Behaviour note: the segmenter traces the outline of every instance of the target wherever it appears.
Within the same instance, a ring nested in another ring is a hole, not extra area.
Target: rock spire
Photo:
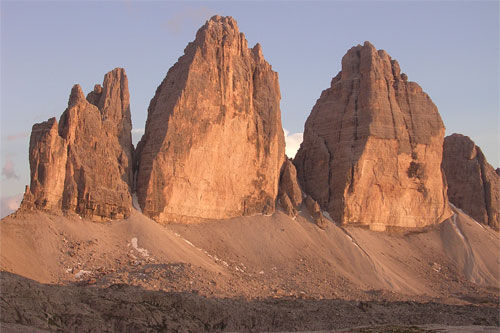
[[[34,125],[30,136],[29,156],[31,175],[30,186],[27,187],[21,209],[61,210],[75,212],[81,216],[97,220],[102,220],[127,217],[130,213],[131,205],[132,165],[133,146],[131,140],[131,123],[128,86],[128,81],[124,70],[118,67],[105,75],[103,85],[96,85],[93,91],[85,98],[80,86],[76,85],[72,88],[67,107],[60,119],[59,124],[54,117],[45,122]]]
[[[284,160],[284,138],[281,122],[278,76],[264,58],[259,43],[250,49],[244,35],[240,33],[235,20],[230,17],[213,16],[197,33],[195,40],[187,45],[184,54],[168,72],[149,105],[145,133],[137,147],[137,178],[136,185],[139,203],[144,213],[159,222],[190,222],[264,213],[269,214],[274,211],[281,166]]]

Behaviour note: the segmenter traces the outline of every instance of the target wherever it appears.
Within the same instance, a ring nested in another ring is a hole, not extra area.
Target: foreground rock
[[[364,302],[329,299],[320,300],[308,299],[275,299],[249,300],[242,298],[221,298],[205,297],[190,293],[170,293],[148,290],[124,284],[117,284],[107,288],[98,288],[74,285],[63,286],[45,285],[5,272],[0,272],[0,279],[3,289],[0,305],[2,316],[0,325],[1,331],[23,332],[47,330],[52,331],[90,331],[109,332],[113,331],[128,332],[136,331],[147,332],[184,331],[200,332],[243,331],[322,331],[364,325],[412,325],[409,331],[416,332],[416,325],[434,324],[459,325],[498,325],[499,316],[498,307],[491,305],[450,305],[437,303],[372,301]],[[406,332],[403,327],[386,326],[368,332]]]
[[[47,121],[33,126],[30,140],[29,155],[31,174],[31,179],[20,209],[62,210],[75,212],[81,216],[97,220],[129,217],[131,206],[132,163],[131,123],[129,101],[128,82],[124,69],[117,68],[105,75],[103,86],[97,85],[86,99],[79,85],[75,85],[72,89],[67,108],[62,115],[59,124],[54,117]]]
[[[305,124],[304,139],[294,161],[303,190],[319,203],[322,209],[327,210],[333,219],[343,224],[355,223],[369,226],[373,229],[382,230],[389,226],[406,227],[420,227],[441,222],[451,215],[446,190],[446,185],[440,166],[441,162],[444,127],[436,106],[415,82],[407,82],[407,76],[401,72],[398,63],[382,50],[377,51],[370,43],[366,42],[363,46],[359,45],[350,49],[342,60],[342,71],[331,81],[331,87],[323,91]]]
[[[297,215],[297,211],[302,203],[302,192],[297,179],[296,169],[291,160],[286,160],[283,164],[281,172],[280,180],[279,185],[279,200],[281,205],[285,211],[288,215],[293,217]]]
[[[477,221],[488,225],[497,230],[499,229],[500,215],[500,178],[496,171],[487,161],[481,150],[469,137],[458,134],[454,134],[445,138],[444,143],[443,158],[442,167],[447,179],[449,200],[456,206],[461,209],[472,217]]]
[[[326,229],[327,225],[327,220],[323,215],[320,207],[317,201],[313,200],[311,196],[307,196],[304,201],[307,209],[316,225],[322,229]]]
[[[197,33],[196,39],[186,47],[185,53],[169,71],[150,103],[145,133],[137,148],[137,186],[138,200],[144,214],[159,222],[188,222],[273,212],[277,195],[280,169],[284,158],[284,139],[280,115],[280,93],[277,75],[263,57],[260,44],[249,50],[244,34],[239,32],[235,20],[230,17],[213,16]]]

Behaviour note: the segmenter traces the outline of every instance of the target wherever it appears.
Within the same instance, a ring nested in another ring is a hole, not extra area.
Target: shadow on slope
[[[126,332],[139,331],[144,332],[167,331],[272,331],[330,330],[365,325],[416,325],[433,324],[456,325],[498,325],[499,315],[498,306],[449,305],[434,303],[401,302],[325,300],[277,299],[249,300],[241,298],[208,298],[188,293],[170,293],[146,290],[137,287],[125,285],[113,285],[107,288],[101,288],[71,285],[67,286],[44,285],[8,272],[0,272],[2,291],[0,302],[3,323],[9,323],[53,331],[81,331]]]

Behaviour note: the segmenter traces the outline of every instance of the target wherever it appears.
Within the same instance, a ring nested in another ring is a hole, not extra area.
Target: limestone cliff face
[[[100,220],[126,217],[130,214],[131,204],[132,164],[133,147],[131,141],[131,124],[129,102],[128,81],[124,70],[118,68],[105,75],[103,86],[96,85],[94,91],[90,93],[86,99],[79,85],[75,85],[71,92],[67,108],[62,115],[58,124],[55,118],[33,126],[30,142],[29,154],[31,173],[31,181],[22,204],[22,208],[35,209],[72,211],[84,217]]]
[[[450,202],[468,214],[477,221],[488,225],[497,230],[499,229],[500,217],[500,177],[492,166],[487,161],[481,150],[469,137],[458,134],[454,134],[444,139],[444,145],[442,166],[448,183],[448,194]]]
[[[382,50],[377,51],[370,43],[366,42],[363,46],[359,45],[350,49],[342,60],[342,71],[331,81],[331,87],[323,91],[306,122],[303,142],[294,160],[302,189],[316,200],[323,209],[328,211],[334,220],[343,224],[353,223],[367,225],[374,229],[383,230],[388,226],[409,227],[419,227],[443,221],[451,215],[441,165],[444,127],[436,106],[416,83],[407,81],[407,76],[401,72],[398,63]]]
[[[144,213],[159,222],[188,222],[273,212],[277,195],[281,164],[284,160],[284,138],[280,116],[280,93],[277,75],[263,57],[260,45],[249,49],[244,35],[239,32],[236,22],[230,17],[214,16],[197,32],[196,39],[186,47],[185,53],[169,71],[150,103],[145,133],[138,146],[136,155],[137,169],[136,185],[139,203]]]

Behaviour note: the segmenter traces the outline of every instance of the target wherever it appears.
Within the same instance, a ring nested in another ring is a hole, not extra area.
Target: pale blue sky
[[[262,44],[264,56],[279,74],[282,97],[281,103],[283,127],[292,133],[302,132],[305,120],[316,100],[340,69],[341,58],[350,47],[368,40],[380,49],[385,49],[400,65],[411,81],[418,82],[438,106],[449,134],[456,132],[470,136],[483,150],[493,167],[500,167],[499,136],[499,1],[394,2],[355,1],[233,2],[145,2],[141,1],[79,2],[2,2],[0,10],[1,30],[1,134],[1,189],[2,209],[21,194],[29,180],[28,144],[32,125],[54,116],[59,117],[65,108],[72,85],[79,82],[87,93],[95,83],[101,83],[105,73],[115,67],[125,67],[129,80],[133,128],[144,128],[148,104],[160,82],[205,21],[214,14],[233,16],[252,47],[257,42]]]

